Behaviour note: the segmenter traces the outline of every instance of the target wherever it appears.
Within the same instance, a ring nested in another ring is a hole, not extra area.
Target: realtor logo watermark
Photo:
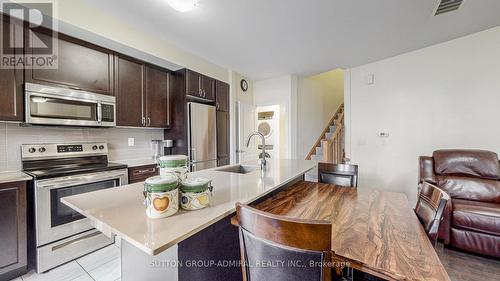
[[[0,68],[5,69],[21,69],[25,68],[42,69],[58,69],[58,53],[57,34],[53,31],[57,29],[57,22],[53,20],[54,16],[54,6],[52,2],[48,1],[39,1],[37,2],[6,2],[2,3],[2,12],[9,16],[1,21],[1,29],[0,38],[2,42],[0,52]]]

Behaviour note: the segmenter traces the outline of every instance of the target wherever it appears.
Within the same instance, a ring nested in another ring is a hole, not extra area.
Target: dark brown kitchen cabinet
[[[222,158],[218,158],[217,165],[218,167],[228,165],[230,164],[229,159],[228,157],[224,157]]]
[[[148,127],[169,128],[171,124],[170,115],[170,107],[171,95],[169,90],[170,76],[168,73],[163,70],[150,66],[146,66],[145,85],[145,109]]]
[[[186,87],[185,85],[187,95],[190,96],[203,99],[207,101],[215,101],[215,79],[208,77],[198,73],[191,70],[186,69],[185,79]]]
[[[117,126],[169,128],[171,125],[171,112],[170,75],[168,71],[149,65],[137,60],[120,55],[117,55],[115,59],[115,83],[117,102]]]
[[[230,88],[229,85],[221,81],[217,80],[215,84],[216,104],[218,112],[219,111],[229,111]]]
[[[214,101],[215,99],[215,79],[205,76],[201,76],[201,88],[203,96],[203,98],[207,100]]]
[[[128,168],[129,182],[129,184],[138,182],[142,182],[146,180],[147,178],[158,175],[159,173],[159,169],[156,164],[151,164],[153,165],[148,165],[133,167]]]
[[[50,85],[87,91],[107,95],[114,95],[113,72],[113,61],[114,57],[113,52],[104,48],[61,34],[53,33],[57,35],[55,41],[57,60],[57,67],[53,69],[28,67],[25,73],[27,82]],[[53,35],[50,30],[37,28],[37,31],[27,32],[25,36],[25,44],[31,40],[50,40]],[[27,55],[33,55],[30,48],[25,47]]]
[[[22,122],[24,119],[23,92],[22,87],[24,80],[24,74],[22,69],[12,69],[0,68],[0,121],[18,121]],[[16,30],[12,34],[12,38],[17,41],[18,37],[23,38],[22,25],[9,21],[11,19],[0,14],[2,25],[2,34],[8,34],[7,30]]]
[[[217,159],[224,158],[229,158],[230,155],[229,150],[230,141],[229,126],[229,112],[225,111],[216,111],[217,143]]]
[[[115,78],[116,98],[117,126],[142,127],[146,125],[146,122],[143,110],[144,68],[144,64],[141,62],[133,59],[120,56],[115,56]]]
[[[186,86],[186,94],[192,96],[196,97],[200,97],[202,96],[201,91],[201,85],[200,87],[201,81],[201,74],[195,72],[190,70],[186,70],[185,76]]]
[[[12,183],[4,183],[0,184],[0,258],[0,280],[7,280],[18,277],[26,272],[27,268],[27,214],[26,191],[26,182],[16,182]]]

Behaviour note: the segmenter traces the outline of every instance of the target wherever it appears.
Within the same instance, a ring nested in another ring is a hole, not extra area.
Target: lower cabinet
[[[218,158],[217,166],[219,167],[222,166],[229,165],[230,161],[229,163],[229,158],[227,157],[223,158]]]
[[[132,167],[128,168],[128,170],[129,184],[139,182],[145,181],[148,178],[159,174],[159,169],[156,164],[152,164],[154,165],[147,165],[135,167]]]
[[[7,280],[15,278],[27,272],[27,217],[26,182],[15,182],[13,183],[1,183],[0,186],[0,280]]]

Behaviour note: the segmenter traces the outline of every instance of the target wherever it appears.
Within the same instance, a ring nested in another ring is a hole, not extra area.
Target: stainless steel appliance
[[[216,107],[192,102],[188,104],[188,147],[190,170],[195,171],[216,167],[217,165],[217,154],[216,131]]]
[[[67,196],[115,187],[128,183],[127,165],[109,163],[107,159],[108,149],[106,143],[74,143],[72,144],[26,144],[21,147],[23,170],[34,178],[35,224],[37,272],[44,272],[52,268],[113,243],[113,239],[107,237],[92,226],[90,220],[61,203],[60,199]]]
[[[173,140],[152,140],[151,143],[151,149],[152,159],[154,159],[158,164],[158,159],[162,156],[171,154],[171,149],[173,146]]]
[[[116,126],[116,122],[115,118],[116,114],[116,98],[112,96],[103,95],[77,90],[61,88],[29,83],[25,83],[25,114],[26,123],[30,124],[51,125],[81,126],[102,127],[112,127]]]

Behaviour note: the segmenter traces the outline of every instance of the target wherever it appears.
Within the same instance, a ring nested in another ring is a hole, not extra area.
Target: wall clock
[[[242,79],[240,83],[241,89],[244,91],[242,92],[246,92],[248,89],[248,82],[244,79]]]

